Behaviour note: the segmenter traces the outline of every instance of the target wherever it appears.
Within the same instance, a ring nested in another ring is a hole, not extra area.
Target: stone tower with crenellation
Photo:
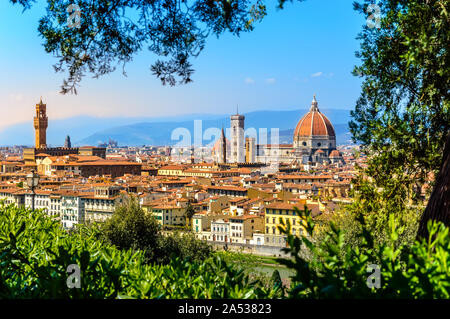
[[[35,147],[39,149],[39,148],[43,148],[47,147],[46,142],[46,131],[48,124],[48,118],[46,114],[46,104],[43,104],[42,100],[42,96],[39,104],[36,104],[36,114],[34,118],[35,138]]]
[[[70,136],[68,135],[67,135],[65,140],[64,147],[66,148],[70,148],[72,147],[71,144]]]

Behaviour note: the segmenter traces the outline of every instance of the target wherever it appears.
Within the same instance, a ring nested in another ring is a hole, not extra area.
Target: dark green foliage
[[[292,260],[279,259],[280,263],[295,270],[296,274],[292,278],[292,286],[288,296],[295,298],[450,298],[450,242],[449,229],[441,223],[429,223],[429,230],[430,236],[427,240],[415,241],[411,246],[403,245],[397,245],[399,233],[398,223],[391,214],[388,224],[390,241],[382,244],[377,244],[369,231],[367,231],[363,215],[359,217],[360,230],[358,235],[361,239],[361,246],[352,248],[344,243],[344,230],[337,228],[332,224],[331,229],[327,234],[328,238],[323,243],[314,245],[311,241],[313,237],[315,224],[307,208],[302,211],[295,209],[298,215],[304,217],[305,223],[306,235],[301,237],[293,236],[290,232],[290,224],[278,228],[286,234],[289,248],[283,249],[292,256]],[[380,267],[380,288],[368,288],[368,276],[374,272],[369,268],[372,264]],[[309,250],[314,257],[310,260],[304,259],[300,253],[302,249]]]
[[[404,207],[411,200],[420,202],[420,189],[430,172],[436,173],[441,164],[444,144],[450,128],[449,95],[450,80],[449,51],[450,35],[449,0],[384,0],[375,2],[381,7],[380,28],[369,28],[366,24],[358,37],[361,41],[361,48],[357,54],[362,64],[354,69],[354,74],[363,78],[362,93],[352,114],[353,120],[349,125],[355,142],[362,144],[363,150],[370,158],[365,173],[371,177],[376,186],[384,188],[386,199],[395,198],[400,207]],[[355,3],[355,9],[367,18],[366,7],[375,1],[366,0]]]
[[[112,218],[106,221],[102,228],[103,238],[109,243],[115,245],[118,249],[125,250],[131,249],[145,251],[146,258],[149,262],[156,259],[155,252],[158,246],[160,234],[160,226],[154,217],[145,213],[139,204],[136,198],[130,197],[125,200],[123,204],[117,206]]]
[[[99,242],[90,237],[71,236],[62,230],[59,223],[45,216],[43,212],[20,209],[13,206],[1,206],[0,211],[0,297],[5,298],[53,298],[82,297],[103,298],[117,297],[118,292],[117,287],[121,283],[124,269],[122,264],[118,262],[118,251],[104,246]],[[66,282],[68,276],[67,267],[72,264],[78,264],[82,270],[81,284],[83,289],[68,289]],[[125,261],[131,258],[133,254],[129,251],[122,254],[121,258]]]
[[[160,237],[158,246],[159,250],[159,255],[158,262],[163,263],[168,263],[173,257],[178,257],[184,260],[190,260],[203,261],[212,255],[212,247],[204,241],[198,240],[193,233],[181,234],[180,232],[176,232]]]
[[[196,260],[201,261],[211,256],[212,248],[206,242],[196,239],[193,234],[181,234],[178,232],[165,234],[161,231],[161,227],[153,216],[144,212],[140,206],[136,198],[130,197],[123,201],[123,205],[117,206],[115,214],[101,228],[101,232],[106,242],[113,245],[122,250],[132,249],[134,251],[138,250],[143,251],[146,257],[147,263],[169,263],[173,258],[178,257],[182,259]]]
[[[278,270],[274,270],[273,275],[272,273],[271,281],[274,286],[275,289],[280,289],[284,290],[284,289],[280,274]],[[282,294],[284,295],[284,291]]]
[[[188,203],[187,208],[186,206],[185,216],[187,220],[186,223],[188,229],[191,229],[191,220],[193,216],[195,213],[195,211],[191,204],[192,203]]]
[[[0,206],[0,298],[274,298],[283,296],[279,276],[275,273],[269,287],[258,280],[252,279],[242,269],[238,269],[217,256],[201,262],[183,260],[179,258],[172,259],[167,265],[147,264],[143,251],[121,250],[97,240],[98,228],[82,228],[69,234],[60,227],[59,223],[46,216],[43,212],[27,210],[10,206]],[[389,220],[391,243],[376,245],[370,234],[363,227],[360,235],[363,240],[360,248],[353,249],[343,244],[343,230],[333,227],[328,234],[330,238],[321,245],[312,245],[310,239],[315,225],[306,209],[298,212],[305,218],[308,235],[301,238],[288,234],[290,248],[286,249],[294,259],[282,259],[278,261],[297,272],[292,278],[292,288],[286,292],[288,297],[303,298],[450,298],[450,237],[447,228],[441,224],[429,225],[430,236],[427,240],[417,241],[409,247],[394,247],[398,234],[395,218]],[[81,288],[67,288],[67,267],[72,264],[80,265],[81,271]],[[378,264],[381,268],[381,287],[369,289],[366,284],[368,275],[367,269],[370,264]],[[299,256],[302,247],[311,250],[315,257],[311,262]],[[290,224],[280,229],[289,234]],[[343,250],[347,250],[345,256],[339,253]]]
[[[354,248],[361,244],[361,239],[358,235],[361,231],[362,224],[359,221],[359,216],[363,215],[365,222],[365,227],[371,234],[376,244],[384,244],[390,240],[390,230],[387,226],[391,215],[394,215],[399,227],[399,237],[396,244],[401,245],[412,245],[415,239],[418,227],[419,219],[424,208],[422,205],[406,205],[404,199],[399,196],[389,197],[388,193],[391,189],[378,188],[371,182],[359,175],[353,182],[352,198],[354,199],[351,205],[347,205],[333,216],[331,220],[338,228],[345,230],[344,243]]]
[[[63,230],[57,222],[48,217],[42,212],[1,205],[0,210],[0,298],[261,298],[274,296],[275,291],[263,287],[260,283],[251,281],[243,271],[229,265],[219,258],[210,258],[201,263],[184,261],[179,258],[174,259],[167,265],[148,265],[142,251],[122,250],[97,240],[97,228],[81,229],[70,234]],[[81,268],[81,288],[67,288],[68,275],[67,266],[75,264]]]
[[[76,94],[76,86],[87,72],[99,77],[115,70],[118,65],[122,66],[123,73],[125,64],[131,61],[135,54],[145,48],[156,55],[165,58],[152,64],[151,71],[165,84],[190,83],[193,71],[190,59],[198,56],[203,49],[209,36],[219,36],[227,31],[236,36],[254,29],[254,25],[266,16],[265,0],[201,0],[187,1],[165,0],[146,1],[138,0],[78,0],[74,1],[62,0],[47,0],[46,15],[40,19],[38,31],[44,40],[45,51],[57,57],[58,61],[54,67],[57,72],[68,71],[68,78],[63,82],[62,93],[72,92]],[[71,3],[79,6],[81,14],[79,27],[70,27],[67,22],[71,14],[66,10]],[[35,0],[9,0],[14,4],[18,3],[28,10]],[[279,0],[279,7],[282,8],[285,0]]]

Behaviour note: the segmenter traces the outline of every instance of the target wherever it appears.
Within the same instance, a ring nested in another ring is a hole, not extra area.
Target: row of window
[[[296,218],[290,218],[292,219],[286,218],[283,219],[285,224],[286,224],[288,220],[290,220],[290,224],[292,225],[296,225]],[[278,223],[276,221],[276,218],[272,218],[272,223],[274,224]],[[270,223],[270,219],[268,216],[266,219],[266,223],[268,224]]]
[[[63,215],[62,218],[62,220],[69,221],[77,221],[77,217],[76,219],[77,216],[75,216]]]
[[[219,232],[228,232],[228,228],[227,227],[223,228],[225,227],[219,227],[221,228],[213,226],[213,231],[216,232],[216,231]]]
[[[271,214],[288,215],[293,215],[294,213],[294,211],[288,210],[283,210],[271,209],[267,209],[267,214]]]
[[[216,236],[218,237],[214,237],[212,238],[218,241],[226,241],[226,236]]]
[[[284,243],[286,242],[286,238],[278,238],[272,237],[272,240],[270,240],[269,236],[267,239],[266,237],[266,242],[268,243],[272,242],[273,243]]]
[[[48,206],[48,205],[47,201],[41,200],[36,200],[36,205],[39,206]]]
[[[318,148],[319,147],[322,146],[322,144],[323,143],[319,142],[316,144]],[[306,142],[302,142],[303,147],[304,146],[307,146],[307,143]],[[330,145],[328,146],[333,147],[333,144],[331,143],[328,144]],[[328,145],[325,143],[323,145],[325,147]]]
[[[184,217],[177,217],[173,217],[173,221],[176,221],[177,219],[178,218],[180,220],[184,220]],[[170,220],[169,219],[169,215],[166,215],[165,218],[166,221]],[[161,219],[160,217],[159,219]]]
[[[270,230],[272,230],[272,234],[276,234],[281,235],[281,232],[274,226],[270,229],[271,228],[267,226],[266,229],[266,234],[270,234]],[[303,229],[292,228],[291,230],[293,235],[299,235],[303,234]]]

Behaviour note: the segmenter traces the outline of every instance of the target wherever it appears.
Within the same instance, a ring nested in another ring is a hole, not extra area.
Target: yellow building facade
[[[305,200],[296,204],[292,204],[280,202],[270,204],[265,207],[265,212],[264,219],[265,223],[264,227],[265,237],[265,243],[270,246],[286,246],[286,235],[280,233],[278,226],[282,226],[280,219],[285,223],[285,226],[289,220],[291,227],[291,234],[298,236],[306,233],[305,232],[304,225],[305,221],[295,213],[295,207],[303,210],[303,205],[307,204],[308,209],[312,210],[312,217],[317,216],[321,211],[318,204],[307,203]]]

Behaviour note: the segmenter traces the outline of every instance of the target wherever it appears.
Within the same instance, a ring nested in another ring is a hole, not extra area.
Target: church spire
[[[218,162],[221,163],[226,163],[227,151],[226,153],[227,144],[226,140],[223,125],[222,127],[219,145],[219,157]]]
[[[316,99],[316,94],[314,94],[313,99],[311,105],[310,111],[317,111],[317,112],[319,111],[318,107],[318,103]]]

